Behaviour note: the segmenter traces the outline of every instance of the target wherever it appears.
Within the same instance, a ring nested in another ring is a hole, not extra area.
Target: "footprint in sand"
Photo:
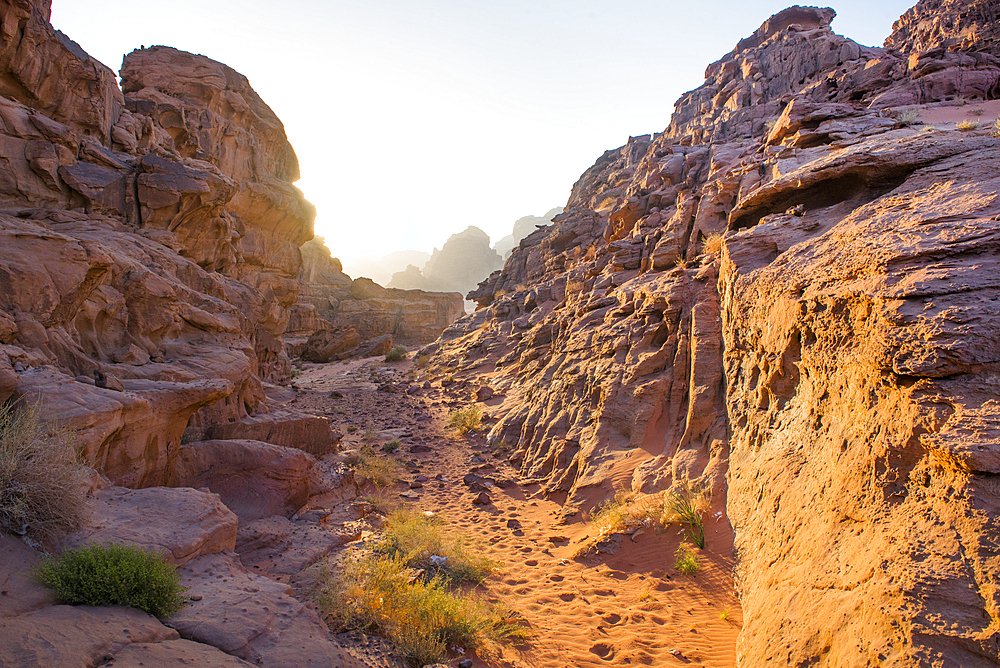
[[[607,662],[614,658],[614,647],[609,643],[601,642],[593,645],[590,649],[591,652]]]
[[[619,623],[622,619],[620,615],[612,613],[602,617],[604,622],[610,625],[615,625]]]
[[[662,618],[651,614],[650,618],[654,623],[661,626],[665,624],[666,622],[667,621]]]
[[[538,565],[538,560],[533,559],[525,562],[525,566],[526,565],[530,567],[533,567]]]
[[[570,602],[576,598],[576,594],[569,592],[559,594],[559,598],[565,602]]]
[[[549,575],[549,580],[553,582],[560,582],[564,580],[564,576],[558,575]]]

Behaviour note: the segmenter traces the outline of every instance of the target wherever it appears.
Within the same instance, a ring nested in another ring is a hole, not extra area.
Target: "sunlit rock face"
[[[48,24],[49,4],[46,0],[0,2],[4,38],[0,62],[0,152],[5,160],[0,186],[0,400],[13,396],[41,398],[49,414],[77,431],[87,462],[127,487],[160,484],[187,428],[193,435],[215,422],[237,420],[263,409],[262,380],[283,377],[289,365],[280,340],[298,296],[299,246],[312,237],[313,208],[291,183],[298,177],[297,162],[280,122],[238,73],[207,58],[160,46],[128,54],[122,70],[123,94],[110,70]]]
[[[965,101],[986,104],[997,97],[1000,68],[975,40],[921,53],[903,39],[891,50],[864,47],[831,31],[832,10],[796,7],[775,15],[706,72],[706,84],[680,98],[667,130],[605,153],[577,182],[563,214],[522,241],[503,267],[469,295],[481,308],[453,325],[433,348],[432,367],[487,381],[502,398],[488,439],[506,448],[524,476],[565,497],[568,508],[590,507],[618,486],[650,492],[690,480],[726,497],[739,563],[736,574],[746,620],[738,645],[739,665],[996,666],[1000,634],[1000,434],[995,304],[1000,212],[1000,140],[986,128],[961,133],[952,122],[926,131],[917,120]],[[935,4],[919,4],[920,21],[932,21]],[[984,6],[970,3],[936,3],[945,8]]]

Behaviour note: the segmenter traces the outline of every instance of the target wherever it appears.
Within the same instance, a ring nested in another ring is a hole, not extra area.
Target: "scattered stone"
[[[509,519],[506,523],[507,528],[514,529],[521,529],[522,527],[521,523],[516,519]]]
[[[478,505],[488,505],[492,503],[491,497],[484,491],[479,493],[473,500],[473,504]]]

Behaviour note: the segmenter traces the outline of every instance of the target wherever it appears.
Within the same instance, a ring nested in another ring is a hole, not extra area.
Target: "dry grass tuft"
[[[449,582],[479,584],[495,569],[496,565],[460,536],[449,531],[446,537],[444,525],[437,516],[429,517],[419,511],[404,507],[395,510],[388,516],[385,528],[385,539],[372,547],[377,553],[403,560],[408,568],[413,568],[444,577]]]
[[[407,349],[401,345],[395,345],[385,356],[384,362],[394,362],[404,360],[407,356]]]
[[[447,428],[457,431],[460,434],[464,434],[478,430],[481,426],[483,412],[482,407],[477,404],[473,404],[464,408],[455,410],[449,414],[447,421]]]
[[[703,243],[703,252],[710,254],[720,254],[723,246],[723,235],[720,233],[714,233],[705,237]]]
[[[12,406],[0,406],[0,530],[27,536],[34,540],[55,538],[77,529],[86,517],[88,508],[85,501],[87,478],[85,467],[79,464],[69,433],[45,424],[40,420],[40,408],[36,405],[15,410]]]
[[[366,444],[362,446],[359,450],[349,454],[345,462],[349,466],[354,468],[356,477],[361,477],[370,481],[377,487],[385,487],[393,484],[399,479],[400,471],[400,465],[396,460],[388,457],[381,457],[377,455],[371,446]]]
[[[956,125],[956,129],[962,132],[967,132],[975,130],[979,128],[981,122],[977,121],[963,120]]]
[[[628,491],[618,490],[613,498],[598,506],[590,521],[599,528],[601,537],[616,532],[625,532],[640,528],[663,529],[672,524],[677,524],[684,528],[687,538],[703,549],[705,542],[702,515],[708,501],[708,495],[689,483],[683,483],[674,491],[643,495]]]
[[[439,520],[410,509],[400,509],[391,513],[386,523],[384,539],[371,545],[368,552],[346,564],[341,573],[335,575],[328,566],[322,568],[314,598],[334,630],[351,628],[378,632],[394,644],[414,667],[440,662],[446,657],[448,645],[478,650],[495,643],[521,642],[531,636],[519,615],[503,604],[491,605],[472,593],[463,593],[457,586],[462,583],[479,583],[495,566],[477,554],[459,537],[450,531],[445,536],[445,527]]]

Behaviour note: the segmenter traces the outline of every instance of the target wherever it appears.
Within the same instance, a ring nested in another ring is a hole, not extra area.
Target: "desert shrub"
[[[401,559],[408,568],[420,569],[444,578],[450,583],[481,583],[496,566],[461,536],[449,531],[446,536],[445,527],[437,516],[428,516],[419,511],[401,507],[389,515],[384,530],[385,537],[382,541],[375,543],[373,548],[377,553]]]
[[[326,565],[321,570],[313,597],[335,631],[350,628],[378,632],[393,643],[414,667],[443,661],[449,645],[476,650],[490,643],[520,642],[531,636],[520,616],[503,603],[489,604],[472,593],[462,593],[462,583],[480,583],[495,566],[483,557],[462,538],[446,528],[439,519],[409,508],[402,508],[389,513],[382,541],[370,543],[367,550],[336,574]]]
[[[978,121],[963,120],[957,124],[956,129],[962,132],[967,132],[972,131],[978,129],[980,122]]]
[[[703,502],[703,495],[688,485],[684,485],[677,491],[672,492],[667,496],[665,507],[667,511],[666,519],[671,522],[675,522],[683,526],[688,538],[702,550],[705,546],[704,530],[700,507]]]
[[[33,540],[54,538],[77,529],[86,517],[86,470],[79,464],[69,433],[42,423],[38,405],[17,409],[8,405],[0,407],[0,530],[29,536]]]
[[[430,360],[430,356],[426,354],[418,355],[416,363],[419,369],[423,369],[427,367]]]
[[[301,377],[301,370],[293,367],[291,370],[290,375],[291,379],[296,379],[300,377]]]
[[[605,532],[613,532],[622,531],[642,524],[645,519],[660,514],[650,512],[652,506],[656,504],[655,497],[648,497],[638,498],[635,493],[624,490],[618,490],[613,498],[598,505],[591,517],[591,521]]]
[[[447,419],[447,427],[458,432],[460,434],[465,434],[471,431],[475,431],[480,429],[483,411],[481,407],[477,404],[473,404],[464,408],[456,410],[450,413]]]
[[[65,550],[60,556],[47,558],[37,568],[36,575],[39,580],[54,590],[63,602],[73,605],[106,606],[122,605],[137,608],[157,617],[164,618],[180,610],[184,602],[183,591],[175,567],[156,554],[131,546],[112,544],[105,546],[92,544],[84,548]]]
[[[489,605],[472,594],[465,594],[451,588],[439,573],[426,578],[409,567],[402,557],[370,554],[347,564],[339,575],[334,575],[328,568],[321,571],[314,597],[318,606],[335,628],[354,628],[378,632],[393,643],[415,668],[444,660],[449,644],[475,650],[490,642],[507,642],[525,638],[526,630],[513,622],[507,609]]]
[[[681,543],[675,554],[675,569],[681,574],[687,576],[692,576],[698,573],[701,567],[694,552],[692,547],[686,543]]]
[[[353,433],[357,431],[358,427],[355,425],[348,425],[345,430],[349,433]]]
[[[386,354],[385,359],[386,362],[393,362],[400,361],[406,358],[407,354],[407,350],[404,346],[399,345],[395,346]]]
[[[703,252],[711,254],[718,254],[721,252],[723,244],[723,235],[719,233],[714,233],[705,237],[703,243]]]
[[[919,112],[917,109],[909,109],[899,113],[896,117],[897,122],[904,127],[918,124]]]
[[[401,442],[397,439],[393,439],[381,445],[382,452],[390,453],[394,453],[398,451],[401,446]]]
[[[997,118],[994,123],[993,128],[991,135],[995,137],[1000,137],[1000,118]]]
[[[365,478],[378,487],[385,487],[393,484],[399,479],[400,465],[396,460],[386,457],[379,457],[370,445],[364,445],[358,450],[349,454],[344,462],[349,466],[354,468],[356,475]]]
[[[686,258],[682,257],[678,257],[675,261],[675,266],[683,270],[688,268],[692,265]]]

